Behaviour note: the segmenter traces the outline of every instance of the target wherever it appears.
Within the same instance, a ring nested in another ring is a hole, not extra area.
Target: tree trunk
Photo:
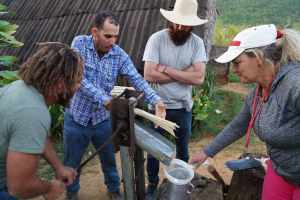
[[[200,35],[203,39],[206,48],[207,56],[209,54],[213,42],[213,38],[214,30],[216,19],[217,14],[216,7],[216,0],[198,0],[199,6],[198,12],[198,16],[203,19],[208,19],[208,22],[205,24],[204,25],[195,27],[196,32],[198,32],[202,35]]]

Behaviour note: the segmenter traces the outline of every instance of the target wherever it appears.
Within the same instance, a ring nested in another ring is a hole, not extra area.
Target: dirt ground
[[[100,169],[100,165],[97,158],[93,160],[91,165],[83,169],[81,177],[81,188],[79,194],[80,200],[109,200],[104,183],[104,177],[102,172]],[[232,176],[232,172],[223,165],[228,160],[235,159],[239,157],[243,150],[244,144],[245,139],[243,138],[228,147],[214,157],[214,159],[210,159],[210,161],[215,167],[227,184],[229,184]],[[213,140],[213,136],[206,136],[201,138],[196,141],[192,141],[190,144],[190,156],[200,151],[201,148]],[[239,93],[244,95],[248,93],[249,89],[238,83],[231,83],[226,85],[222,86],[222,89],[231,91]],[[250,152],[255,153],[265,153],[266,151],[265,146],[255,135],[251,141]],[[201,167],[197,169],[197,173],[206,176],[213,178],[207,171],[205,168]],[[119,172],[121,177],[120,157],[119,153],[116,155]],[[161,165],[160,173],[161,181],[164,177],[163,170],[163,166]],[[34,200],[43,200],[43,198],[35,198]],[[65,199],[64,194],[59,200]]]

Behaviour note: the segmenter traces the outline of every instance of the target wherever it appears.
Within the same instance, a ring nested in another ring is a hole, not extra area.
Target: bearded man
[[[154,89],[162,99],[167,108],[165,118],[176,123],[181,127],[176,130],[176,157],[187,162],[189,160],[188,147],[188,143],[191,132],[192,112],[191,112],[193,103],[192,98],[192,86],[202,84],[205,76],[205,63],[207,59],[203,40],[192,32],[193,26],[204,24],[207,20],[200,19],[197,15],[198,4],[196,0],[177,0],[173,11],[168,11],[161,8],[160,13],[168,20],[169,24],[168,29],[161,30],[153,34],[149,39],[145,48],[143,59],[145,63],[144,68],[144,78],[152,84]],[[147,162],[148,180],[147,197],[149,199],[154,197],[159,180],[158,174],[159,170],[159,161],[150,155],[148,155]]]

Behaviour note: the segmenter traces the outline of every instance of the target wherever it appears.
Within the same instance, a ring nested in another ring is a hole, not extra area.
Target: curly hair
[[[26,84],[31,85],[44,95],[49,95],[50,89],[58,83],[56,82],[63,80],[66,88],[66,92],[74,90],[74,87],[81,81],[83,74],[83,64],[82,60],[78,54],[67,45],[62,43],[56,42],[48,42],[44,43],[40,43],[38,44],[40,48],[37,52],[27,59],[27,61],[21,65],[18,73],[20,77]]]

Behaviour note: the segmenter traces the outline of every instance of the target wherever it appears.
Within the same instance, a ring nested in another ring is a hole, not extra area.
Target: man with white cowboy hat
[[[168,28],[159,31],[153,34],[149,39],[145,48],[143,59],[145,63],[144,70],[144,78],[153,84],[153,87],[162,99],[167,107],[167,112],[166,119],[176,123],[181,127],[176,130],[176,157],[187,162],[189,160],[188,147],[188,143],[191,132],[192,113],[191,111],[193,103],[192,98],[192,86],[203,84],[205,73],[205,65],[207,58],[203,40],[192,32],[192,27],[206,23],[208,21],[198,17],[197,14],[198,5],[197,0],[176,0],[174,10],[170,11],[160,9],[161,14],[169,21]],[[147,168],[149,184],[147,190],[147,197],[151,197],[155,196],[155,192],[159,181],[158,173],[159,169],[159,161],[148,154],[147,164]]]

